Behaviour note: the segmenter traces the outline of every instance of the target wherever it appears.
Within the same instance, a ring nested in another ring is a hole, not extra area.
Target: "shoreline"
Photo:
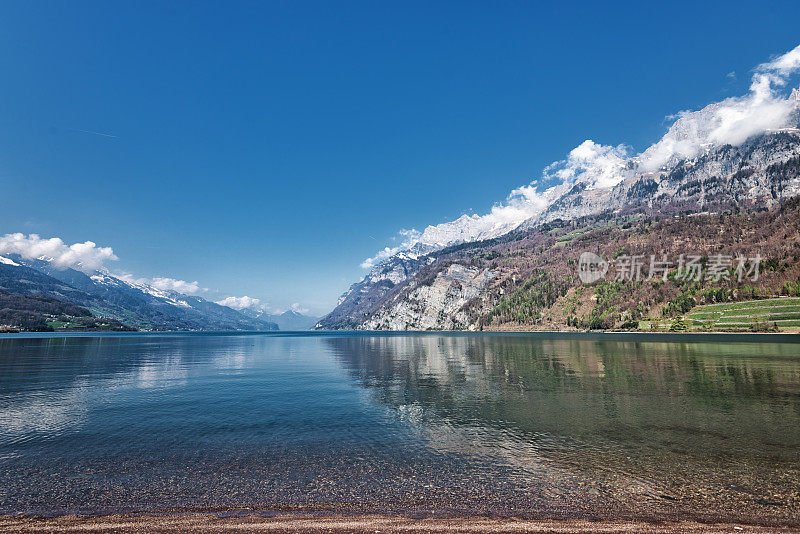
[[[4,333],[0,332],[0,340],[25,339],[39,339],[116,337],[249,336],[265,335],[272,337],[388,337],[415,336],[484,337],[521,337],[561,339],[614,340],[630,340],[678,342],[682,341],[705,342],[732,341],[757,342],[800,343],[800,332],[740,332],[718,331],[696,332],[638,331],[586,331],[564,330],[489,330],[479,331],[457,330],[309,330],[307,331],[128,331],[124,332],[112,331],[36,332]]]
[[[313,330],[149,330],[123,331],[95,330],[45,331],[20,331],[14,332],[0,331],[0,335],[7,338],[40,336],[47,337],[75,336],[83,334],[92,335],[124,336],[153,335],[288,335],[385,335],[423,334],[434,335],[440,334],[449,335],[487,335],[502,334],[506,335],[523,334],[558,335],[575,335],[584,336],[593,335],[692,336],[717,335],[750,336],[767,336],[788,337],[800,335],[800,328],[796,331],[761,332],[744,330],[740,331],[721,330],[695,331],[607,330],[572,330],[516,329],[487,329],[481,330],[329,330],[325,329]]]
[[[104,515],[67,515],[51,517],[35,516],[0,516],[0,532],[188,532],[232,532],[237,531],[362,533],[373,532],[476,532],[487,533],[508,532],[595,533],[645,532],[688,533],[733,532],[797,532],[798,524],[766,524],[719,521],[636,519],[525,518],[475,515],[420,517],[371,513],[280,512],[272,510],[234,510],[223,511],[193,511],[125,513]]]

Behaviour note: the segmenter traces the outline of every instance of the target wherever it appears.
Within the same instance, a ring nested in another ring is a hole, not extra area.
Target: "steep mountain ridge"
[[[624,166],[612,166],[617,175],[607,175],[603,178],[614,183],[609,187],[597,187],[597,177],[582,178],[566,182],[549,190],[552,197],[543,210],[506,232],[485,241],[461,242],[420,254],[413,250],[403,251],[375,266],[363,280],[353,285],[340,299],[337,307],[317,324],[318,329],[364,329],[467,328],[476,324],[451,310],[458,298],[450,299],[437,310],[444,318],[432,324],[426,318],[435,312],[421,303],[424,292],[419,290],[419,280],[424,279],[437,288],[437,293],[458,295],[464,287],[464,282],[450,283],[442,270],[432,276],[429,266],[446,262],[459,249],[489,250],[498,243],[517,241],[551,223],[570,221],[598,215],[621,217],[634,214],[655,217],[713,212],[732,213],[774,209],[787,199],[800,195],[800,131],[796,116],[788,127],[750,137],[740,145],[704,146],[694,157],[670,159],[668,165],[656,170],[644,170],[643,158],[629,160]],[[486,294],[492,284],[488,283],[478,289],[477,300],[484,302],[480,313],[488,313],[497,299]],[[669,130],[678,143],[682,137],[680,128]],[[483,273],[485,277],[496,281],[503,278],[495,273]]]
[[[345,330],[358,328],[392,293],[395,288],[399,287],[411,277],[415,275],[424,266],[435,261],[433,256],[422,255],[421,257],[409,252],[401,252],[389,258],[373,268],[367,276],[361,281],[352,285],[339,299],[336,308],[318,322],[315,328]]]
[[[451,248],[438,254],[435,261],[399,285],[356,329],[436,330],[531,329],[553,330],[638,328],[641,323],[671,323],[697,305],[756,299],[800,296],[800,196],[783,201],[777,209],[721,214],[648,215],[644,214],[603,214],[571,221],[555,221],[504,239]],[[619,279],[614,267],[597,284],[582,284],[578,275],[578,258],[587,250],[607,259],[637,255],[643,259],[642,279]],[[706,269],[716,255],[729,258],[731,265],[719,278],[686,278],[679,267],[680,254],[697,254]],[[738,256],[762,258],[757,275],[738,280],[732,268]],[[671,261],[667,277],[646,278],[651,256],[660,260],[665,253]],[[788,314],[782,326],[799,328],[800,314]]]
[[[519,229],[529,229],[556,219],[568,220],[609,211],[646,207],[654,212],[739,210],[776,206],[780,200],[800,194],[800,129],[789,128],[782,131],[755,136],[738,147],[727,145],[708,150],[696,157],[675,162],[672,166],[657,172],[634,172],[611,188],[589,190],[577,184],[551,204],[544,212],[524,222]]]

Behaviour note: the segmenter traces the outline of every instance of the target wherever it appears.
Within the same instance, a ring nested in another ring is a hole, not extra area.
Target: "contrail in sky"
[[[81,129],[78,129],[70,128],[70,130],[78,132],[86,133],[91,134],[107,137],[114,138],[118,138],[118,136],[110,134],[93,131]]]

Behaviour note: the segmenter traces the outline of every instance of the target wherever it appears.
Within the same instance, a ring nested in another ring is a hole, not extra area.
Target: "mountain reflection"
[[[138,335],[79,337],[0,338],[0,480],[0,513],[67,513],[153,509],[229,506],[234,494],[239,505],[268,507],[301,504],[360,503],[364,505],[478,509],[593,516],[635,512],[661,517],[743,517],[757,507],[774,520],[800,520],[800,363],[794,343],[692,343],[527,336],[338,333],[296,335]]]
[[[552,440],[570,442],[578,448],[591,442],[591,448],[615,451],[631,448],[676,450],[702,457],[714,452],[756,454],[767,452],[785,459],[797,458],[796,448],[800,441],[800,362],[796,358],[796,344],[705,343],[672,343],[621,341],[559,340],[524,337],[458,336],[363,337],[325,339],[347,370],[386,405],[407,412],[412,405],[423,413],[418,417],[454,425],[517,433],[534,440],[546,435]]]

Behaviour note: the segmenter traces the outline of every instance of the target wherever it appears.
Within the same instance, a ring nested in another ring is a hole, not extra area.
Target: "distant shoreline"
[[[6,339],[127,337],[234,336],[246,336],[261,335],[273,337],[380,337],[425,336],[469,337],[520,337],[554,339],[616,340],[680,342],[759,342],[800,343],[800,333],[778,332],[676,332],[618,331],[556,331],[534,330],[487,330],[481,331],[447,330],[373,330],[310,330],[306,331],[101,331],[39,332],[0,333],[0,340]]]

